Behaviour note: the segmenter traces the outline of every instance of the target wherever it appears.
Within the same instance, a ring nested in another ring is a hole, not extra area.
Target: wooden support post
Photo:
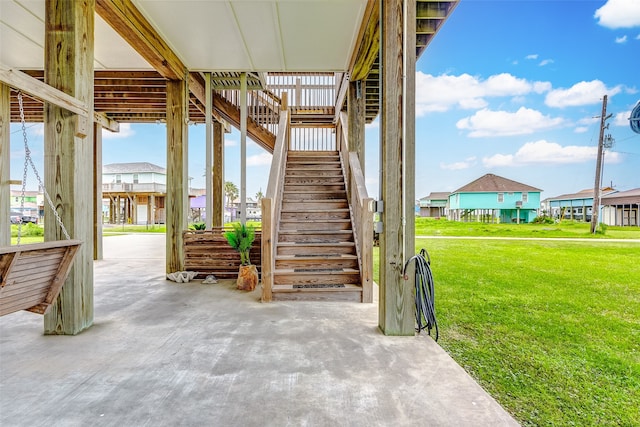
[[[44,143],[45,159],[44,184],[57,212],[71,237],[83,241],[68,277],[55,303],[44,317],[44,334],[75,335],[93,324],[93,226],[94,222],[93,171],[93,133],[79,116],[50,103],[45,103]],[[95,2],[91,0],[81,2],[60,0],[45,0],[45,50],[44,70],[45,83],[68,94],[87,105],[89,111],[93,111],[94,43]],[[45,217],[45,241],[65,239],[55,216],[49,211]]]
[[[404,220],[406,191],[404,181],[406,170],[406,155],[407,121],[413,118],[413,114],[405,105],[406,97],[415,95],[407,93],[404,80],[406,63],[405,55],[415,51],[415,47],[405,48],[405,8],[415,7],[415,0],[388,0],[381,3],[381,71],[382,75],[381,130],[381,196],[384,203],[384,210],[381,215],[384,229],[380,236],[380,285],[379,326],[385,335],[414,335],[415,327],[413,290],[410,281],[404,281],[402,274],[406,249]]]
[[[10,215],[10,113],[10,86],[0,83],[0,246],[9,246],[11,242]]]
[[[241,113],[240,125],[241,137],[241,149],[240,154],[241,165],[240,202],[240,220],[241,224],[246,224],[246,147],[248,111],[247,110],[247,76],[244,71],[241,75],[240,105]]]
[[[348,96],[347,102],[348,108],[348,143],[349,151],[357,153],[359,158],[361,168],[364,176],[365,170],[365,112],[365,80],[357,80],[349,83]]]
[[[94,251],[94,260],[103,260],[103,223],[102,200],[102,126],[96,123],[94,126],[94,148],[93,152],[94,158],[93,179],[94,193],[94,231],[93,235]]]
[[[222,227],[224,224],[224,128],[221,122],[215,121],[213,125],[213,181],[212,185],[213,189],[213,208],[212,227]]]
[[[273,272],[273,232],[272,228],[273,224],[272,199],[268,198],[263,198],[261,201],[261,208],[263,221],[262,224],[261,257],[262,267],[262,291],[261,302],[272,302]]]
[[[206,216],[205,221],[206,230],[212,230],[213,214],[213,142],[212,103],[211,73],[207,72],[205,75],[205,145],[206,143],[205,152],[205,163],[206,167],[205,176],[205,196],[206,200],[205,207]]]
[[[183,232],[187,227],[188,189],[187,164],[188,152],[188,88],[185,80],[169,80],[166,85],[167,98],[167,193],[165,206],[166,216],[166,269],[167,273],[182,271],[184,262],[183,249]]]
[[[154,226],[156,223],[156,208],[155,195],[152,194],[150,197],[150,214],[151,222]]]
[[[404,223],[404,261],[415,255],[415,136],[415,103],[416,47],[416,0],[404,0],[404,35],[403,40],[404,78],[403,99],[405,103],[403,107],[404,140],[403,159],[403,171]],[[411,306],[415,309],[415,304]]]

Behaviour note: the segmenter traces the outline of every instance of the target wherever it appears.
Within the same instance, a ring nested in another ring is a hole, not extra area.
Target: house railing
[[[141,193],[166,193],[166,185],[157,183],[102,183],[102,192]]]
[[[262,302],[268,302],[272,300],[273,273],[275,269],[275,254],[274,249],[277,241],[284,183],[286,161],[289,143],[289,112],[287,108],[287,97],[285,92],[282,96],[283,106],[281,111],[280,118],[267,189],[265,196],[261,201],[262,217],[262,298]]]
[[[346,113],[340,114],[336,132],[339,140],[338,144],[343,170],[345,177],[347,192],[352,218],[353,228],[361,274],[362,294],[362,302],[373,303],[373,214],[370,207],[373,200],[368,195],[358,153],[349,151],[348,136],[348,127]]]

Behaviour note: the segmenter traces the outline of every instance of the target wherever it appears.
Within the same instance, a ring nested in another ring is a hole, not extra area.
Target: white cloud
[[[596,10],[594,17],[598,20],[598,24],[605,27],[613,29],[622,28],[629,28],[637,26],[640,26],[640,2],[637,0],[608,0],[603,6]]]
[[[371,123],[365,124],[365,129],[375,129],[379,128],[379,119],[377,116]]]
[[[487,168],[505,166],[512,166],[554,164],[565,164],[590,162],[596,159],[597,153],[597,146],[565,146],[544,140],[526,143],[513,154],[496,154],[482,159],[483,165]],[[620,154],[615,152],[607,152],[605,158],[608,163],[617,163],[622,160]]]
[[[111,139],[123,139],[128,138],[135,135],[135,131],[131,127],[131,123],[119,123],[119,132],[112,132],[107,130],[103,128],[102,131],[102,136],[104,140]]]
[[[629,126],[630,122],[629,119],[631,115],[631,110],[627,111],[618,113],[614,116],[613,124],[616,126]]]
[[[230,139],[226,139],[226,137],[224,141],[224,146],[227,147],[233,147],[238,145],[238,141]]]
[[[477,112],[472,116],[459,120],[456,124],[457,128],[463,130],[470,130],[469,137],[505,136],[531,134],[536,131],[551,129],[561,126],[565,124],[565,120],[561,118],[554,118],[544,115],[539,111],[523,107],[513,113],[505,111],[495,111],[484,109]]]
[[[574,129],[575,134],[576,133],[586,133],[589,129],[588,127],[584,126],[579,126]]]
[[[540,56],[537,54],[530,54],[525,57],[525,59],[530,60],[535,60]]]
[[[550,59],[545,59],[540,62],[539,65],[540,66],[542,67],[547,65],[550,64],[554,63],[554,60]]]
[[[477,163],[475,158],[477,157],[473,156],[467,158],[463,161],[446,164],[444,163],[440,163],[440,168],[446,170],[458,170],[467,169],[473,166]]]
[[[247,157],[247,166],[253,166],[270,165],[272,160],[272,155],[269,153],[264,152],[259,154],[250,156]]]
[[[627,35],[623,35],[625,36],[617,37],[616,36],[615,43],[619,44],[623,44],[627,42]]]
[[[612,88],[607,88],[605,84],[599,80],[594,80],[589,82],[584,81],[577,83],[568,89],[555,89],[549,92],[546,96],[545,102],[546,106],[563,108],[569,106],[580,106],[600,103],[603,95],[607,94],[612,96],[618,93],[623,89],[620,85]]]
[[[548,82],[532,81],[519,78],[507,73],[494,75],[484,80],[480,78],[465,73],[458,76],[445,74],[439,76],[435,76],[417,71],[416,76],[416,115],[420,116],[430,112],[444,112],[456,106],[463,109],[475,109],[487,107],[488,103],[484,98],[495,97],[510,97],[521,96],[531,93],[543,93],[550,90],[552,85]]]

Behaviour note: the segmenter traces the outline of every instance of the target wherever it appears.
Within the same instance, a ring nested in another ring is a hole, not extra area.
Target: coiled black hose
[[[403,274],[405,280],[409,279],[406,274],[406,270],[409,264],[413,261],[415,262],[415,299],[416,309],[415,313],[416,317],[416,331],[419,333],[426,328],[428,333],[431,337],[431,330],[435,328],[435,340],[437,341],[439,337],[439,333],[435,311],[435,294],[433,277],[430,265],[430,258],[426,249],[421,249],[420,253],[409,259],[404,265]]]

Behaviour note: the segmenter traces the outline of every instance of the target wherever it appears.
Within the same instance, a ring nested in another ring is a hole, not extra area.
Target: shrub
[[[25,237],[30,236],[44,236],[44,230],[42,227],[32,223],[25,223],[27,224],[22,224],[21,235]],[[18,225],[11,225],[11,237],[18,237]]]
[[[255,239],[255,231],[253,227],[245,225],[246,224],[232,223],[233,231],[228,231],[224,233],[224,235],[230,246],[240,254],[241,262],[242,265],[250,265],[249,255],[249,251]]]
[[[608,227],[608,225],[604,223],[600,223],[598,228],[596,229],[596,233],[598,234],[605,235]]]
[[[202,222],[200,223],[195,223],[191,224],[189,228],[195,230],[205,230],[206,228],[206,224]]]
[[[539,224],[553,224],[555,223],[554,219],[545,215],[543,215],[535,218],[534,219],[532,222],[532,223]]]

